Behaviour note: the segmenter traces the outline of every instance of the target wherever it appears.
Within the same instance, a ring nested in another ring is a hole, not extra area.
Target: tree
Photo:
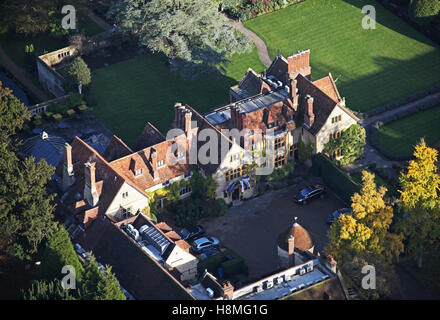
[[[415,146],[414,155],[415,159],[410,161],[406,172],[402,172],[399,180],[401,185],[400,196],[402,207],[405,213],[397,226],[406,236],[408,240],[407,250],[411,254],[418,254],[418,267],[422,268],[422,261],[423,253],[427,246],[437,243],[440,238],[440,199],[439,195],[440,187],[440,178],[436,164],[437,162],[438,151],[432,148],[428,147],[422,138],[419,143]]]
[[[309,138],[306,145],[302,139],[302,135],[300,135],[298,139],[298,154],[300,162],[303,163],[312,157],[314,146],[312,142],[311,142]]]
[[[57,224],[47,238],[42,250],[42,263],[40,269],[40,276],[44,279],[50,279],[63,277],[61,271],[64,265],[72,265],[75,269],[76,280],[81,281],[84,270],[77,256],[68,233],[64,226]]]
[[[358,254],[362,253],[373,254],[390,262],[395,258],[397,258],[403,250],[403,235],[391,234],[389,231],[393,216],[393,210],[391,206],[387,205],[383,199],[387,190],[384,186],[377,188],[374,179],[374,174],[364,171],[362,173],[362,187],[360,193],[356,193],[351,197],[353,213],[350,215],[342,215],[334,222],[329,231],[330,242],[327,251],[339,261],[347,261]]]
[[[395,298],[401,291],[401,283],[393,266],[387,263],[382,259],[370,254],[358,254],[343,264],[339,264],[341,272],[344,276],[345,285],[356,289],[362,299],[373,300],[388,298]],[[375,289],[364,289],[362,286],[362,282],[366,274],[362,273],[362,268],[366,266],[373,266],[375,274]]]
[[[53,215],[54,207],[52,203],[54,196],[47,193],[46,186],[54,172],[54,168],[42,160],[36,163],[32,157],[20,161],[16,155],[17,147],[20,143],[16,135],[22,128],[24,124],[30,117],[25,106],[7,89],[0,89],[0,96],[0,227],[0,243],[7,244],[2,249],[10,254],[22,257],[29,254],[35,253],[39,244],[47,235],[53,226]]]
[[[83,279],[80,290],[80,296],[81,300],[127,300],[120,286],[119,282],[111,271],[111,267],[107,266],[101,271],[98,266],[96,259],[91,253],[87,265],[86,265]]]
[[[409,15],[413,21],[421,25],[426,26],[430,26],[434,21],[436,17],[440,12],[440,0],[411,0],[409,7]]]
[[[366,142],[366,134],[364,128],[357,124],[353,124],[343,132],[343,134],[338,138],[330,140],[324,147],[324,152],[329,155],[331,155],[339,149],[343,151],[343,155],[338,161],[340,165],[345,165],[353,162],[357,159],[363,155]]]
[[[91,72],[87,65],[81,57],[77,57],[68,68],[68,73],[71,80],[74,85],[78,86],[78,90],[81,95],[82,92],[82,86],[86,86],[90,84],[91,82]]]
[[[218,71],[218,67],[227,63],[226,54],[247,52],[251,46],[250,40],[245,35],[237,35],[226,17],[219,13],[216,5],[213,1],[195,0],[121,0],[109,10],[108,17],[114,20],[115,22],[125,34],[133,35],[138,39],[140,44],[155,53],[163,53],[169,60],[172,71],[179,70],[186,80],[207,72]],[[225,71],[221,66],[220,71]]]
[[[26,300],[76,300],[76,298],[68,293],[70,292],[62,288],[60,280],[56,279],[51,281],[39,280],[34,281],[29,289],[25,291],[22,291],[23,299]]]
[[[52,17],[55,13],[60,12],[60,7],[61,1],[57,0],[41,0],[37,1],[27,0],[4,0],[0,5],[0,16],[2,24],[9,25],[14,29],[15,33],[26,35],[33,35],[47,31]]]

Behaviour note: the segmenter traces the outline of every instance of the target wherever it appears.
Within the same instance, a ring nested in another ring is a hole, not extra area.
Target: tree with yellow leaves
[[[398,257],[403,250],[403,236],[389,233],[389,229],[393,216],[393,208],[385,203],[384,198],[387,189],[381,185],[378,189],[374,180],[375,175],[366,171],[362,171],[362,186],[360,193],[356,193],[351,197],[353,212],[351,215],[341,215],[333,224],[329,232],[330,243],[327,249],[337,260],[343,261],[361,253],[373,254],[384,258],[389,262]]]
[[[423,138],[415,147],[414,154],[415,159],[410,161],[406,171],[401,173],[400,182],[402,190],[399,189],[402,208],[405,212],[402,218],[397,225],[398,229],[403,232],[408,240],[408,244],[407,249],[410,254],[418,254],[418,267],[422,268],[422,259],[424,250],[430,245],[438,243],[440,236],[440,177],[438,173],[437,162],[438,151],[427,146]]]

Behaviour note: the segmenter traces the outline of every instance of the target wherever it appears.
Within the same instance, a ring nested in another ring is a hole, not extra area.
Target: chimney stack
[[[333,273],[336,273],[337,271],[337,264],[333,257],[330,255],[329,254],[328,259],[327,266],[330,268]]]
[[[63,167],[62,180],[62,184],[61,188],[64,193],[74,182],[74,176],[72,158],[72,147],[67,143],[64,144],[63,155]]]
[[[85,179],[84,194],[84,198],[88,203],[91,207],[95,207],[97,204],[99,200],[99,198],[96,187],[96,172],[95,164],[97,164],[93,162],[93,163],[88,162],[86,163],[85,164],[85,173],[84,177]]]
[[[184,114],[184,121],[185,121],[184,125],[184,129],[185,133],[189,133],[191,129],[191,124],[192,112],[188,110],[186,110]]]
[[[311,127],[313,125],[315,116],[314,117],[313,105],[314,101],[313,97],[312,97],[308,95],[306,98],[306,107],[304,117],[304,123],[309,127]]]
[[[299,52],[287,58],[288,64],[288,72],[290,75],[294,75],[296,73],[300,73],[305,77],[309,79],[310,79],[311,72],[310,61],[310,50],[304,50],[306,51]]]
[[[294,255],[294,246],[295,240],[293,236],[291,235],[288,239],[288,246],[289,266],[287,267],[291,267],[294,266],[295,262]]]
[[[297,80],[290,79],[289,82],[290,82],[289,84],[289,88],[290,98],[292,99],[292,103],[296,95],[297,81]]]

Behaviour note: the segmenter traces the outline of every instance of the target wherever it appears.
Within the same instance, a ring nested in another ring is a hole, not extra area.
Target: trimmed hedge
[[[397,108],[401,106],[424,98],[429,95],[440,92],[440,83],[439,83],[425,90],[420,91],[408,96],[407,97],[396,100],[374,109],[367,111],[366,114],[369,117],[371,117],[393,109]]]
[[[361,186],[355,182],[352,178],[345,173],[332,162],[328,157],[321,153],[312,156],[312,169],[314,173],[323,177],[326,187],[336,193],[342,200],[348,204],[351,203],[351,196],[355,193],[360,191]]]
[[[214,255],[209,257],[203,260],[200,260],[198,264],[198,273],[202,274],[206,268],[210,273],[214,274],[218,274],[218,268],[222,268],[224,276],[231,279],[240,274],[248,275],[248,268],[244,261],[242,257],[241,257],[232,250],[227,250]],[[228,259],[227,256],[233,257],[232,259]]]

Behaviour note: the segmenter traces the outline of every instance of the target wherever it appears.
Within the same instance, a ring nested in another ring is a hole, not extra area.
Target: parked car
[[[193,242],[192,250],[196,253],[200,253],[202,249],[206,249],[207,248],[216,246],[220,244],[220,242],[217,238],[209,236],[210,237],[204,237],[197,239]]]
[[[87,260],[89,257],[89,253],[83,248],[82,247],[80,244],[76,243],[74,246],[75,251],[84,259]]]
[[[309,201],[316,198],[324,198],[325,194],[325,190],[323,186],[319,185],[312,185],[314,186],[309,186],[301,190],[295,197],[295,202],[298,204],[305,205]]]
[[[132,226],[134,225],[128,224],[127,224],[125,228],[125,230],[134,240],[138,241],[140,238],[139,231]]]
[[[336,210],[331,214],[327,217],[327,224],[331,224],[342,214],[348,214],[352,213],[353,209],[351,208],[341,208],[343,209],[338,209]]]
[[[208,247],[200,251],[200,255],[205,259],[208,257],[215,255],[219,253],[220,253],[220,249],[217,248],[217,247],[211,246],[213,247]]]
[[[180,234],[179,234],[182,239],[185,240],[191,240],[201,236],[204,234],[204,230],[202,226],[198,225],[194,226],[189,226],[181,230]]]
[[[81,255],[86,252],[86,250],[82,248],[82,247],[79,243],[75,243],[74,248],[77,253]]]

